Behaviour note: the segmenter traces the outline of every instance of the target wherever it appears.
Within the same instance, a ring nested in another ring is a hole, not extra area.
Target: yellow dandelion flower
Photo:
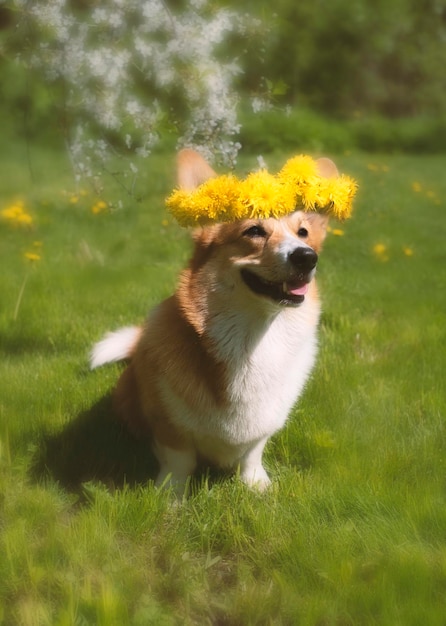
[[[332,234],[336,236],[344,236],[345,232],[345,231],[341,229],[336,228],[331,230]]]
[[[412,190],[417,193],[419,193],[422,191],[422,187],[420,183],[416,181],[415,180],[412,184]]]
[[[91,210],[93,214],[98,214],[106,210],[108,206],[106,202],[102,200],[98,200],[91,208]]]
[[[186,226],[192,225],[194,223],[199,221],[200,217],[199,213],[196,212],[192,213],[192,207],[194,200],[187,192],[180,190],[175,190],[166,200],[166,205],[173,215],[181,225]]]
[[[278,175],[279,180],[289,183],[297,185],[313,180],[317,177],[317,164],[315,160],[308,156],[304,155],[300,155],[290,159],[287,161]]]
[[[318,174],[316,162],[310,157],[303,155],[290,159],[276,176],[262,170],[250,174],[246,179],[241,181],[231,174],[210,179],[193,191],[175,190],[166,200],[167,207],[182,226],[251,218],[283,217],[297,209],[324,211],[342,219],[350,216],[352,203],[357,187],[356,182],[346,176],[328,179]]]
[[[14,221],[16,218],[17,214],[14,206],[3,209],[1,212],[1,215],[2,219],[9,221]]]
[[[201,188],[202,193],[199,197],[201,207],[208,206],[208,215],[211,220],[222,221],[237,219],[241,211],[237,178],[231,175],[225,175],[207,181]]]
[[[414,255],[413,250],[409,247],[404,247],[403,250],[404,255],[408,257],[410,257]]]
[[[21,213],[21,214],[17,216],[16,220],[18,224],[24,225],[28,225],[32,224],[33,221],[32,216],[24,212]]]
[[[40,260],[41,258],[41,256],[40,255],[35,253],[36,252],[26,252],[24,255],[26,259],[27,259],[32,262],[36,262]]]
[[[166,205],[180,224],[184,226],[190,226],[198,223],[203,224],[214,221],[222,221],[236,219],[241,212],[237,179],[229,174],[221,177],[211,179],[202,184],[196,191],[191,193],[183,190],[176,190],[166,199]]]
[[[320,193],[317,208],[326,209],[335,217],[339,219],[345,219],[349,217],[352,209],[352,201],[357,189],[356,183],[349,177],[342,175],[338,178],[322,179],[320,185]]]
[[[24,205],[23,201],[16,201],[11,205],[2,210],[0,213],[1,218],[7,221],[13,225],[24,226],[28,226],[32,224],[33,220],[32,216],[24,210]]]
[[[243,206],[248,209],[248,216],[264,219],[270,217],[279,217],[284,215],[293,211],[295,207],[295,195],[289,186],[281,185],[274,176],[270,174],[265,170],[258,171],[251,174],[240,185],[240,200]]]
[[[297,185],[297,191],[296,206],[302,207],[306,210],[311,211],[315,210],[319,207],[327,205],[326,199],[321,194],[322,189],[320,183],[315,183],[313,179],[312,185],[310,183]]]
[[[374,253],[379,256],[385,254],[387,250],[387,248],[385,244],[381,243],[378,243],[374,245],[373,250]]]
[[[388,249],[386,245],[382,243],[378,243],[373,246],[373,252],[378,260],[383,262],[387,262],[389,260]]]
[[[77,204],[79,200],[79,196],[75,195],[71,195],[73,196],[70,196],[69,201],[71,204]]]

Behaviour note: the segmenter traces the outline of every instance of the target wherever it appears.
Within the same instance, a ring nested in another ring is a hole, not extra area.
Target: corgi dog
[[[143,326],[126,328],[110,333],[94,346],[91,357],[92,368],[117,360],[129,360],[114,390],[114,411],[135,431],[149,434],[160,467],[156,485],[171,485],[178,494],[183,493],[189,476],[193,475],[199,460],[220,468],[239,469],[240,480],[263,491],[271,482],[262,464],[262,454],[267,440],[284,426],[291,409],[302,392],[315,361],[320,306],[315,278],[316,264],[326,232],[328,219],[326,215],[298,210],[284,218],[248,219],[197,228],[193,233],[194,250],[187,268],[182,272],[176,292],[153,310]],[[177,176],[180,188],[191,190],[217,174],[197,152],[187,149],[179,152]],[[337,169],[329,159],[319,159],[319,174],[329,177],[337,176]]]

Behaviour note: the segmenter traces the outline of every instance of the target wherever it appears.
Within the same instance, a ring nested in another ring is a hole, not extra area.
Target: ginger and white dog
[[[93,348],[91,367],[123,359],[130,359],[114,391],[114,406],[118,415],[135,428],[149,433],[160,468],[156,485],[170,484],[181,494],[188,478],[194,471],[199,459],[221,468],[239,468],[241,480],[262,490],[271,483],[261,461],[266,440],[283,426],[292,407],[301,393],[315,361],[320,306],[314,277],[319,252],[326,233],[327,215],[297,211],[281,219],[250,219],[202,227],[194,232],[195,247],[190,263],[181,275],[177,292],[154,309],[142,327],[128,327],[109,334]],[[191,150],[183,150],[178,156],[178,182],[183,188],[192,189],[216,174],[199,155]],[[317,162],[322,176],[337,176],[336,166],[326,158]]]

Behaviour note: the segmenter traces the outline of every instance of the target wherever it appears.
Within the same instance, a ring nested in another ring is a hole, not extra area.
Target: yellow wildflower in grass
[[[70,196],[69,201],[71,204],[77,204],[79,200],[79,196],[75,195],[71,195],[73,196]]]
[[[327,212],[340,219],[344,219],[350,216],[357,185],[354,180],[346,176],[326,179],[317,173],[317,163],[310,156],[299,156],[288,160],[280,172],[275,176],[264,170],[252,173],[243,181],[231,175],[220,176],[207,181],[193,191],[176,190],[166,199],[166,205],[180,224],[186,226],[250,218],[282,217],[296,210]]]
[[[412,189],[415,193],[419,193],[422,191],[422,187],[420,183],[416,181],[415,180],[412,184]]]
[[[33,221],[32,216],[25,212],[23,212],[16,218],[16,223],[27,226],[32,224]]]
[[[386,252],[387,248],[384,244],[380,243],[378,243],[374,245],[373,250],[375,254],[380,255],[384,254]]]
[[[414,255],[413,250],[409,247],[404,247],[403,250],[404,255],[408,257],[410,257]]]
[[[336,236],[344,236],[345,233],[344,230],[335,228],[331,230],[332,234]]]
[[[373,252],[378,259],[385,262],[389,260],[388,251],[388,249],[386,245],[382,243],[378,243],[373,246]]]
[[[20,200],[15,202],[1,211],[0,215],[2,219],[15,226],[29,226],[33,224],[33,219],[31,215],[25,211],[24,206],[24,202]]]
[[[98,200],[91,208],[92,213],[94,214],[98,214],[104,212],[108,207],[107,203],[106,202],[102,200]]]
[[[32,262],[35,262],[40,260],[41,258],[42,257],[38,254],[34,252],[26,252],[24,255],[26,259]]]

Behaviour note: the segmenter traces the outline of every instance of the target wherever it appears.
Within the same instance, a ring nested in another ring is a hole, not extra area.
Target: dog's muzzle
[[[270,281],[263,278],[256,273],[245,268],[241,270],[242,279],[252,292],[258,295],[266,297],[274,301],[283,306],[299,306],[304,300],[308,289],[308,285],[313,277],[318,258],[317,254],[311,247],[299,247],[294,249],[288,256],[289,266],[290,266],[287,279],[283,281],[279,282]]]

